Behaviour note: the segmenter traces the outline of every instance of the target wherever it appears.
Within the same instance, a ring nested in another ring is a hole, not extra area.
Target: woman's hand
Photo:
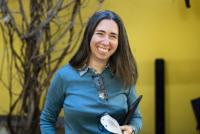
[[[131,127],[127,125],[123,125],[125,126],[120,126],[123,133],[124,134],[134,134],[134,133]]]

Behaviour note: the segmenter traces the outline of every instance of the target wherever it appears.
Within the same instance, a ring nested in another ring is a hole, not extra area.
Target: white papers
[[[114,133],[115,134],[122,134],[122,132],[120,126],[116,120],[109,115],[107,114],[105,114],[105,115],[101,117],[100,121],[101,123],[104,127],[104,128],[110,132]]]

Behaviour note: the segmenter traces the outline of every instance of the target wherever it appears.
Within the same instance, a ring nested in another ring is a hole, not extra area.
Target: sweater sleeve
[[[131,118],[129,124],[132,128],[135,133],[136,134],[138,134],[142,127],[142,117],[138,106],[136,110],[131,116]],[[134,102],[137,98],[136,91],[134,86],[132,86],[129,92],[128,97],[128,106],[130,107]]]
[[[63,107],[64,97],[64,92],[62,82],[63,84],[60,74],[59,76],[59,72],[57,72],[54,77],[48,90],[47,96],[46,97],[45,104],[40,116],[40,124],[41,134],[55,134],[55,126],[57,119],[58,116],[60,112],[62,107]]]

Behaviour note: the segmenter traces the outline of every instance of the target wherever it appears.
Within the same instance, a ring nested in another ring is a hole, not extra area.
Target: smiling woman
[[[123,125],[124,120],[129,109],[136,99],[137,98],[135,86],[137,77],[137,70],[135,60],[131,52],[125,28],[121,19],[116,13],[107,10],[97,12],[91,17],[86,28],[80,47],[67,65],[57,71],[49,88],[45,105],[40,118],[41,134],[51,133],[55,134],[55,128],[54,124],[62,107],[64,110],[65,133],[70,134],[75,134],[79,133],[84,134],[109,134],[110,132],[104,128],[100,121],[101,117],[107,114],[121,125],[120,129],[125,134],[137,134],[140,130],[142,126],[141,114],[138,107],[136,110],[131,116],[130,121],[127,125]]]
[[[117,49],[118,45],[118,27],[114,20],[104,19],[98,25],[95,30],[91,40],[90,43],[90,48],[91,52],[89,62],[89,66],[93,67],[96,69],[97,73],[101,73],[103,69],[106,65],[107,64],[110,57],[114,54]]]

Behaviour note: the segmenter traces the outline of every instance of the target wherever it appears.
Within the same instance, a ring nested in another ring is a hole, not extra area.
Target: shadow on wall
[[[178,7],[180,15],[182,18],[183,19],[187,19],[189,17],[187,13],[192,14],[193,14],[196,19],[200,20],[200,1],[198,0],[181,0],[176,2],[179,2]]]
[[[200,97],[192,100],[191,99],[192,106],[194,113],[195,116],[197,121],[197,129],[200,133]]]

